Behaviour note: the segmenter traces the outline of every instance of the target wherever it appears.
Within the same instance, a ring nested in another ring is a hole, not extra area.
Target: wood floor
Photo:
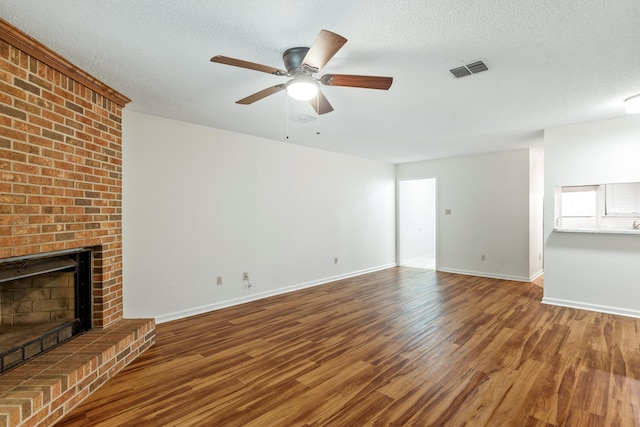
[[[157,343],[63,420],[57,426],[496,426],[640,426],[640,320],[541,304],[542,288],[533,284],[442,273],[406,267],[398,267],[157,326]]]

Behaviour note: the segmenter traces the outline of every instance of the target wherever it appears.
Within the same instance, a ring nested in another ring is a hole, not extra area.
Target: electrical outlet
[[[217,276],[217,285],[222,285],[222,276]]]
[[[243,272],[243,279],[244,281],[248,281],[249,279],[248,272]]]
[[[335,257],[334,260],[334,264],[337,264],[338,262],[338,257]]]
[[[484,254],[481,255],[481,260],[484,261],[486,260],[486,255]]]

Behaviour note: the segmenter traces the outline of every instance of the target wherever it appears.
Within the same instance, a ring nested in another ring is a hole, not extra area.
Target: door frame
[[[438,270],[439,260],[439,225],[440,217],[438,209],[439,201],[438,180],[438,176],[420,176],[418,177],[414,177],[398,179],[396,181],[396,261],[396,265],[401,265],[402,259],[401,224],[400,207],[401,203],[400,190],[401,182],[411,181],[430,180],[434,180],[434,247],[436,271]]]

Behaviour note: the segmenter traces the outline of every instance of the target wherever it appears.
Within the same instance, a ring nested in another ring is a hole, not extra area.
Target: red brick
[[[41,113],[41,108],[36,105],[31,104],[23,101],[21,100],[16,100],[14,103],[15,107],[19,109],[34,115],[40,115]]]
[[[10,225],[27,224],[28,222],[28,217],[24,216],[14,215],[3,215],[1,216],[0,217],[0,225]]]
[[[43,91],[42,94],[42,98],[51,103],[51,109],[53,108],[53,104],[62,105],[64,105],[65,100],[62,96],[57,95],[50,91]]]
[[[10,84],[8,84],[2,81],[0,81],[0,92],[10,95],[13,97],[20,99],[26,99],[27,97],[26,93],[22,90]],[[1,64],[0,62],[0,66],[1,68]]]
[[[51,205],[53,201],[52,197],[42,196],[29,196],[28,201],[29,205]]]
[[[28,78],[29,82],[30,82],[44,89],[48,90],[52,90],[53,85],[49,82],[33,74],[30,74]]]
[[[54,88],[53,92],[57,95],[69,101],[73,101],[74,99],[74,95],[68,91],[60,87],[54,87]],[[61,84],[64,87],[68,87],[69,83],[69,79],[62,79]]]
[[[53,146],[53,141],[50,139],[34,135],[29,135],[28,140],[29,144],[34,144],[39,146],[42,147],[52,148]]]
[[[28,94],[27,98],[27,102],[49,110],[53,109],[53,103],[45,98],[29,94]]]
[[[31,164],[42,166],[53,167],[54,161],[50,158],[38,156],[29,156],[27,161]]]
[[[2,104],[8,106],[12,105],[13,103],[13,99],[9,95],[2,92],[0,92],[0,104]],[[0,70],[0,81],[2,78],[2,73]]]
[[[26,154],[16,152],[2,149],[0,149],[0,158],[7,160],[22,162],[25,162],[27,158]]]
[[[3,40],[0,40],[0,58],[7,59],[9,58],[9,54],[10,46],[8,43]],[[2,62],[4,61],[0,61],[0,63]]]
[[[51,139],[57,141],[64,141],[64,135],[58,132],[53,131],[48,129],[42,129],[41,135],[46,138]]]
[[[54,130],[57,132],[64,134],[73,136],[75,132],[76,131],[72,128],[61,124],[54,124]]]
[[[0,116],[0,127],[10,127],[12,124],[13,120],[11,117],[5,116]]]
[[[45,206],[41,206],[41,213],[51,215],[60,214],[64,213],[64,207]]]
[[[2,136],[7,139],[11,139],[21,141],[26,141],[27,137],[26,133],[12,128],[10,129],[5,129],[7,128],[3,129]]]
[[[71,119],[67,119],[66,121],[65,119],[65,125],[69,127],[73,128],[77,130],[83,131],[85,128],[84,124],[81,124],[83,123]]]
[[[14,163],[13,166],[13,170],[16,172],[24,173],[29,174],[35,174],[39,173],[40,167],[29,164],[23,163]]]
[[[14,85],[19,88],[20,88],[37,95],[41,95],[40,94],[41,89],[37,86],[15,76],[14,81]]]
[[[22,204],[26,203],[26,196],[22,195],[17,195],[2,193],[4,194],[0,194],[0,203],[11,204]]]
[[[38,185],[51,186],[53,182],[52,178],[35,175],[33,175],[28,177],[28,182],[31,184]]]
[[[40,234],[28,236],[29,240],[29,244],[33,245],[38,244],[49,243],[53,241],[54,241],[54,235],[50,234],[44,234],[40,233]]]
[[[41,229],[42,228],[38,225],[31,225],[27,226],[14,226],[13,228],[13,232],[14,236],[27,235],[31,235],[40,233]]]
[[[42,167],[41,172],[44,176],[57,177],[62,177],[64,174],[64,172],[53,168],[48,168]]]
[[[65,117],[52,111],[44,110],[42,112],[42,117],[45,119],[55,123],[64,123],[65,119]]]
[[[39,186],[20,184],[14,184],[13,187],[13,192],[16,194],[40,194],[41,190],[41,187]]]
[[[64,225],[60,224],[53,224],[49,225],[43,225],[42,228],[42,232],[45,233],[55,233],[60,232],[64,230]],[[51,241],[52,239],[53,241],[53,235],[52,237]]]
[[[23,152],[31,154],[40,154],[40,148],[26,142],[15,142],[13,145],[13,149],[17,151]]]
[[[20,109],[9,107],[11,106],[0,104],[0,115],[3,115],[19,119],[20,120],[26,120],[27,116],[25,112],[20,110]]]
[[[64,154],[60,152],[55,150],[43,149],[41,153],[42,155],[50,158],[59,160],[63,159],[64,155]],[[58,143],[54,143],[54,145],[56,144]]]
[[[24,205],[17,205],[13,206],[13,213],[19,215],[31,215],[38,214],[40,210],[40,207],[38,206],[26,204]]]
[[[28,244],[28,240],[25,236],[21,236],[19,237],[0,237],[0,247],[22,246]]]
[[[23,131],[29,134],[35,135],[39,135],[41,130],[40,126],[33,125],[26,122],[24,122],[16,121],[14,127],[19,130]]]
[[[50,215],[32,215],[28,217],[28,220],[29,224],[50,224],[54,222],[54,216]]]
[[[27,175],[20,173],[10,172],[6,172],[2,171],[4,172],[0,172],[0,180],[9,182],[18,183],[23,183],[27,181]],[[18,163],[14,163],[12,166],[16,166],[17,164]]]

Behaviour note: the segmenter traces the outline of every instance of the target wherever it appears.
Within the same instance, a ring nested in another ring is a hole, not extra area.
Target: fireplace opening
[[[91,313],[91,249],[81,249],[0,260],[0,373],[12,368],[33,357],[52,348],[78,334],[92,328]]]

